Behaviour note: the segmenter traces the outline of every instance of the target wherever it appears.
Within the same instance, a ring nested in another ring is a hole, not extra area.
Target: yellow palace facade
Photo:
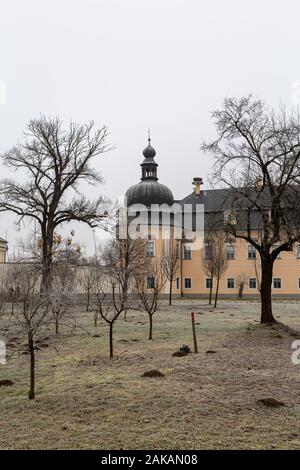
[[[133,207],[140,204],[149,208],[154,205],[164,205],[169,206],[176,205],[194,207],[198,205],[204,208],[204,220],[202,238],[202,243],[195,244],[190,234],[185,233],[185,229],[176,227],[177,233],[174,237],[176,241],[179,261],[174,278],[172,289],[174,295],[185,297],[191,296],[202,297],[208,297],[212,282],[214,291],[216,282],[205,273],[203,267],[203,258],[208,257],[210,248],[206,238],[207,234],[206,223],[213,213],[225,218],[230,210],[230,201],[224,204],[228,195],[228,189],[206,190],[203,186],[201,178],[194,178],[192,192],[180,201],[174,199],[172,192],[168,187],[158,182],[157,171],[158,165],[155,160],[156,153],[149,140],[149,145],[143,151],[144,159],[141,164],[142,172],[141,181],[127,190],[125,199],[127,208]],[[224,252],[228,261],[226,271],[220,280],[219,292],[222,297],[236,297],[242,293],[243,297],[258,296],[260,287],[260,258],[254,247],[241,238],[232,238],[224,243]],[[274,273],[272,287],[272,295],[283,297],[298,297],[300,293],[300,244],[295,244],[293,251],[282,253],[274,264]],[[155,258],[163,258],[167,241],[161,236],[162,228],[160,223],[155,227],[151,226],[151,230],[148,234],[146,244],[146,255]],[[165,293],[169,293],[169,286],[166,282]],[[149,278],[149,289],[152,281]],[[219,212],[222,205],[222,213]]]

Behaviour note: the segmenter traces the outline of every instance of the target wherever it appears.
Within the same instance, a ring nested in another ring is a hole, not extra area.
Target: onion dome
[[[165,185],[158,183],[157,170],[158,165],[155,161],[156,151],[150,144],[151,140],[149,134],[148,142],[148,146],[144,149],[143,154],[145,158],[141,164],[142,172],[141,182],[129,188],[126,193],[126,198],[127,208],[134,204],[143,204],[148,207],[152,204],[165,204],[172,205],[174,201],[173,195],[170,189]]]

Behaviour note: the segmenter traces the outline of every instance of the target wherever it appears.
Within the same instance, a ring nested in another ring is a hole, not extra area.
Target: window
[[[234,289],[234,278],[227,278],[227,288],[230,289]]]
[[[206,282],[205,284],[207,289],[209,289],[213,288],[213,279],[211,278],[206,278]]]
[[[233,243],[228,243],[226,246],[226,257],[228,260],[232,260],[235,259],[235,247]]]
[[[299,243],[296,247],[296,255],[299,260],[300,258],[300,245]]]
[[[273,288],[276,289],[281,289],[282,285],[281,280],[281,278],[274,278],[273,281]]]
[[[250,244],[248,246],[248,259],[256,259],[256,250],[254,246]]]
[[[252,289],[256,289],[256,278],[249,278],[249,288]]]
[[[155,278],[152,274],[152,276],[148,276],[147,279],[147,289],[154,289],[155,285]]]
[[[185,278],[185,287],[186,289],[191,288],[191,278]]]
[[[205,243],[204,252],[204,258],[207,259],[212,259],[212,244],[208,242]]]
[[[184,247],[184,259],[190,259],[188,260],[192,259],[191,252],[191,246],[187,244],[185,244]]]
[[[176,243],[176,257],[180,259],[181,257],[180,243]]]
[[[176,279],[176,289],[179,290],[180,288],[180,279],[178,276]]]
[[[300,278],[298,278],[298,287],[300,290]]]
[[[154,255],[154,242],[152,241],[147,241],[146,246],[146,255],[150,257],[153,257]]]

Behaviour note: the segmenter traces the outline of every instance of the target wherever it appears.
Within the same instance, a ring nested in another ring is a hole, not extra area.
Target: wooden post
[[[194,350],[194,353],[198,353],[197,339],[196,337],[195,320],[195,316],[194,312],[191,312],[192,327],[193,333]]]

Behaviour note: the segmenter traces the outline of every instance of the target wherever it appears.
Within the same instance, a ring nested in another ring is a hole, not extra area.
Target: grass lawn
[[[15,385],[0,388],[0,449],[232,449],[300,449],[300,367],[291,363],[291,344],[295,339],[291,334],[276,327],[260,327],[259,322],[259,303],[252,301],[221,301],[216,312],[208,308],[204,300],[175,300],[172,308],[163,303],[161,310],[154,317],[154,341],[147,340],[148,322],[146,313],[129,312],[126,321],[121,317],[115,325],[115,357],[113,361],[108,360],[108,326],[100,321],[98,328],[93,327],[93,313],[77,310],[77,322],[86,329],[79,329],[71,335],[64,329],[57,339],[51,339],[48,347],[37,352],[36,382],[36,401],[27,400],[29,368],[27,355],[10,357],[6,366],[0,365],[0,379],[11,379]],[[276,318],[292,327],[300,330],[300,304],[295,301],[273,302]],[[172,357],[172,353],[185,343],[192,348],[191,310],[205,313],[197,315],[198,354],[190,354],[184,357]],[[277,408],[267,407],[257,400],[272,397],[286,404]],[[166,378],[141,378],[142,373],[151,369],[159,369]],[[3,326],[9,321],[9,316],[0,319]]]

